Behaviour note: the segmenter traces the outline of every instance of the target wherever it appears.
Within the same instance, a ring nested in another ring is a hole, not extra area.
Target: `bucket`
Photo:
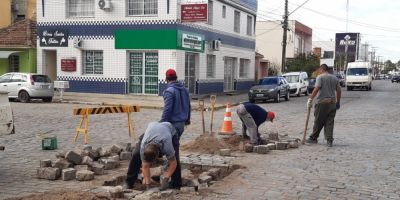
[[[57,137],[55,136],[53,137],[46,137],[42,139],[42,150],[54,150],[58,148],[57,143]]]

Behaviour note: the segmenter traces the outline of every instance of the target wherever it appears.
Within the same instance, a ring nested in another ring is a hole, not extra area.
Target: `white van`
[[[290,89],[290,94],[294,94],[298,96],[300,96],[302,93],[306,95],[304,96],[308,96],[308,76],[306,72],[290,72],[282,75],[289,83]]]
[[[346,72],[346,82],[347,90],[350,91],[357,87],[360,88],[364,88],[368,91],[372,89],[372,71],[371,64],[368,62],[356,61],[357,62],[352,62],[348,63],[347,69]]]

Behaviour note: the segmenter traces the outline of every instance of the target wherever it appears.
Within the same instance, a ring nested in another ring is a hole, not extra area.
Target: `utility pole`
[[[283,18],[284,19],[283,24],[283,33],[282,50],[282,57],[281,68],[281,72],[284,72],[286,67],[286,49],[287,39],[288,21],[288,0],[285,0],[285,14]]]
[[[349,7],[349,0],[347,0],[346,7],[346,34],[348,31],[348,21]]]

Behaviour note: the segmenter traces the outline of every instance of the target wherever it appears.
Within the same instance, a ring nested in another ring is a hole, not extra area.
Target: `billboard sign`
[[[336,55],[346,55],[346,50],[347,52],[347,56],[348,62],[353,62],[358,59],[359,46],[360,40],[360,34],[358,33],[336,33],[335,47],[335,51]]]
[[[208,18],[208,5],[206,4],[184,4],[182,5],[181,6],[181,22],[207,22]]]

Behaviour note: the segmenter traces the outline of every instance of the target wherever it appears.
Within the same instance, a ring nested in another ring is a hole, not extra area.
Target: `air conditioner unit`
[[[106,11],[110,11],[112,7],[111,0],[99,0],[98,3],[99,8]]]
[[[77,37],[73,39],[73,44],[75,48],[82,48],[82,39],[81,38],[77,38]]]
[[[59,89],[68,89],[69,87],[69,81],[54,81],[54,88]]]
[[[216,51],[219,51],[221,46],[221,41],[219,40],[213,40],[212,43],[212,49]]]

